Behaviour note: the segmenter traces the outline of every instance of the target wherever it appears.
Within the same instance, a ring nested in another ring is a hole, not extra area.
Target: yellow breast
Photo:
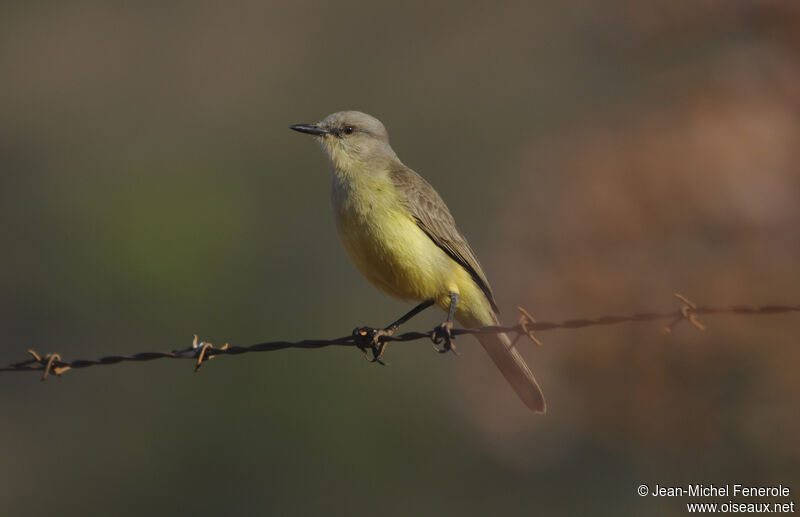
[[[459,267],[418,226],[404,206],[390,178],[374,175],[358,178],[339,178],[334,174],[332,193],[332,202],[339,236],[350,258],[362,274],[378,288],[395,297],[408,300],[436,299],[456,287]]]
[[[371,283],[391,296],[405,300],[422,301],[432,299],[446,311],[450,303],[450,293],[457,293],[461,297],[456,315],[478,312],[491,314],[491,310],[483,293],[465,269],[448,255],[422,230],[406,208],[401,192],[397,191],[389,175],[377,174],[372,171],[361,174],[342,174],[334,171],[331,196],[338,233],[346,251],[354,264]]]

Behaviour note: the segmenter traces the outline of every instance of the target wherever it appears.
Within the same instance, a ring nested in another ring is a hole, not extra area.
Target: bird
[[[414,315],[435,304],[447,312],[447,319],[436,328],[434,335],[446,345],[440,351],[453,350],[451,333],[454,319],[466,328],[497,325],[499,311],[492,290],[477,258],[440,195],[424,178],[403,163],[391,147],[387,130],[377,118],[358,111],[339,111],[315,123],[290,125],[290,129],[313,136],[321,145],[331,164],[331,203],[339,237],[352,262],[368,281],[384,293],[401,300],[420,302],[413,310],[376,335],[390,334]],[[542,391],[530,369],[505,333],[486,333],[476,337],[521,400],[532,412],[545,413],[546,405]]]

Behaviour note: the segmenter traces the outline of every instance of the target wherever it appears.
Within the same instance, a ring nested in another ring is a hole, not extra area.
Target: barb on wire
[[[687,320],[699,330],[704,331],[706,327],[697,320],[697,311],[698,309],[696,305],[685,297],[678,293],[673,293],[675,297],[683,303],[683,305],[680,310],[680,315],[663,329],[670,334],[675,326],[682,321]]]
[[[237,355],[254,352],[276,351],[289,348],[315,349],[333,346],[353,347],[365,351],[370,348],[375,356],[371,359],[377,363],[388,342],[405,342],[426,339],[433,340],[436,336],[436,329],[425,332],[408,332],[396,335],[384,332],[366,332],[364,327],[359,327],[349,336],[328,340],[276,341],[260,343],[248,346],[231,346],[227,343],[218,349],[208,342],[201,342],[196,334],[191,346],[166,352],[144,352],[128,355],[115,355],[92,359],[65,361],[56,353],[41,355],[33,350],[27,350],[32,357],[26,360],[0,367],[0,372],[23,371],[43,371],[41,379],[46,380],[51,373],[58,376],[69,370],[99,365],[108,365],[123,362],[141,362],[159,359],[195,359],[195,371],[199,370],[203,363],[219,355]],[[537,322],[529,312],[521,307],[517,307],[521,314],[519,323],[513,326],[490,326],[466,329],[452,329],[452,335],[504,333],[514,334],[512,347],[523,335],[541,347],[541,343],[533,333],[556,329],[574,329],[631,322],[646,322],[660,320],[672,320],[664,329],[669,333],[682,321],[688,321],[699,330],[705,330],[705,326],[698,321],[697,316],[726,315],[765,315],[800,311],[800,305],[735,306],[723,308],[698,306],[682,295],[673,293],[682,304],[680,310],[663,313],[638,313],[628,316],[605,316],[593,319],[570,319],[558,322]]]

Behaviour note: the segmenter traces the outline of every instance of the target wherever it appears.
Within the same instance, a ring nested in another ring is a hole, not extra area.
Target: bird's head
[[[383,124],[377,119],[367,114],[356,111],[343,111],[329,115],[319,122],[312,124],[299,124],[291,126],[291,129],[315,136],[320,142],[335,167],[340,170],[350,169],[367,163],[376,164],[396,157],[389,144],[388,134]]]

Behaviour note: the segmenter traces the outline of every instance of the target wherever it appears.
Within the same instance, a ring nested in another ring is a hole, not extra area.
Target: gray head
[[[373,163],[377,161],[397,158],[389,144],[388,134],[383,124],[377,119],[367,114],[356,111],[341,111],[330,115],[315,124],[299,124],[291,126],[291,129],[304,133],[314,135],[321,143],[336,168],[348,168],[361,163]]]

